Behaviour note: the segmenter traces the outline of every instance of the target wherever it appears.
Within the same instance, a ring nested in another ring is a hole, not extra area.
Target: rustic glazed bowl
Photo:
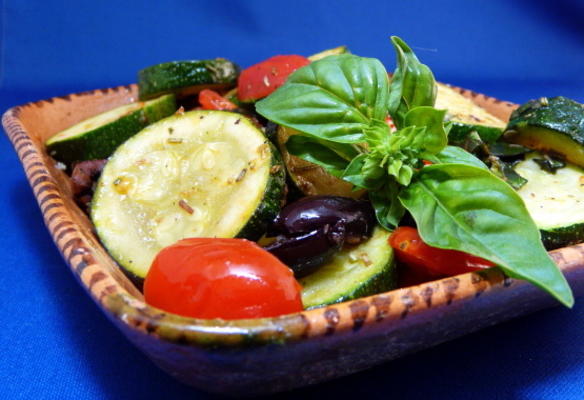
[[[142,295],[125,276],[100,244],[87,217],[74,203],[69,181],[46,153],[43,142],[53,134],[86,118],[136,99],[136,86],[132,85],[54,98],[14,107],[3,115],[3,125],[20,158],[49,230],[62,255],[81,284],[114,324],[161,368],[179,380],[207,391],[233,395],[250,395],[282,391],[346,375],[463,335],[514,317],[557,304],[549,295],[525,282],[508,278],[496,269],[461,275],[339,304],[276,318],[230,321],[192,319],[169,314],[145,304]],[[565,274],[576,295],[584,293],[584,245],[578,245],[551,252],[552,257]],[[501,118],[507,119],[515,105],[459,88],[462,94]]]

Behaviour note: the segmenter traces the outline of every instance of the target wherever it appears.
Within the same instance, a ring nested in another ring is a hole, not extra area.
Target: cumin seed
[[[182,199],[178,202],[179,208],[180,206],[183,210],[192,215],[194,213],[194,209],[183,199]]]
[[[247,168],[245,168],[241,170],[239,174],[235,180],[235,182],[240,182],[245,177],[247,170]]]

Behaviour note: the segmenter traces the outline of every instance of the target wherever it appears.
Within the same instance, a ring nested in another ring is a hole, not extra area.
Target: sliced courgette
[[[512,114],[505,133],[505,139],[511,142],[520,144],[535,150],[562,156],[568,161],[584,168],[584,105],[561,96],[551,98],[544,97],[536,100],[532,100],[518,108]]]
[[[448,110],[446,120],[451,122],[451,127],[449,133],[449,142],[452,144],[458,144],[464,141],[469,134],[474,131],[478,133],[483,142],[488,143],[493,143],[501,136],[505,127],[505,122],[492,115],[469,99],[463,96],[452,88],[446,85],[437,83],[437,96],[435,104],[435,108]]]
[[[312,62],[317,61],[326,57],[333,55],[346,54],[350,54],[350,52],[346,45],[345,47],[343,44],[343,46],[339,46],[334,48],[328,49],[312,55],[307,58]]]
[[[549,250],[577,243],[584,241],[584,170],[574,165],[570,164],[558,169],[554,173],[548,172],[535,161],[542,158],[542,154],[534,153],[528,154],[525,160],[518,163],[515,167],[516,172],[528,180],[518,191],[535,223],[540,230],[545,247]]]
[[[54,135],[46,141],[47,151],[53,158],[70,166],[73,162],[97,159],[104,159],[110,156],[119,145],[148,125],[172,114],[177,110],[174,95],[167,95],[145,102],[137,102],[124,105],[85,120]]]
[[[219,111],[194,111],[170,117],[148,127],[118,148],[102,171],[91,207],[91,216],[99,238],[112,256],[137,284],[144,278],[154,257],[160,249],[186,237],[242,237],[255,240],[265,231],[266,223],[274,218],[279,211],[284,193],[285,172],[277,152],[261,132],[251,121],[239,114]]]
[[[371,295],[395,288],[397,278],[393,251],[387,241],[391,233],[379,227],[374,230],[372,237],[365,242],[357,246],[344,249],[335,255],[331,261],[320,268],[312,274],[300,279],[302,287],[302,299],[304,307],[308,309]]]
[[[234,85],[239,74],[239,67],[231,61],[220,58],[209,60],[193,60],[168,62],[148,67],[138,72],[139,99],[149,99],[167,93],[173,93],[179,98],[185,97],[199,93],[202,89],[209,88],[216,90],[224,89]]]

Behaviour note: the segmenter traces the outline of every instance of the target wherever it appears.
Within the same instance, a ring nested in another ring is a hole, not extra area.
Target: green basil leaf
[[[411,185],[400,192],[399,199],[416,221],[421,236],[427,244],[437,247],[462,251],[487,259],[501,267],[509,276],[526,280],[547,291],[570,308],[573,304],[573,295],[564,277],[547,253],[541,242],[539,232],[518,194],[508,185],[485,169],[467,165],[453,164],[438,164],[426,167],[419,171]]]
[[[387,230],[392,230],[396,228],[405,213],[405,208],[398,199],[399,191],[399,186],[395,181],[389,180],[382,187],[377,190],[369,192],[369,198],[375,211],[378,222]]]
[[[373,120],[384,120],[387,114],[386,108],[388,96],[388,77],[385,69],[379,60],[345,54],[345,55],[330,56],[299,69],[292,74],[284,84],[268,97],[255,104],[257,112],[272,121],[322,139],[344,143],[354,143],[365,142],[364,131],[371,125]]]
[[[444,128],[444,118],[446,114],[446,110],[438,110],[428,106],[421,106],[410,109],[405,116],[404,121],[404,127],[412,126],[425,127],[426,129],[415,136],[412,147],[431,154],[436,154],[443,150],[448,145],[448,139],[447,134]]]
[[[441,152],[435,155],[437,161],[433,161],[437,163],[448,164],[461,164],[478,167],[479,168],[488,169],[487,167],[483,162],[473,155],[461,148],[456,146],[446,146]]]
[[[420,106],[433,106],[435,101],[437,91],[434,77],[430,69],[425,65],[421,63],[408,45],[398,37],[392,35],[391,40],[397,55],[397,67],[394,72],[391,81],[389,98],[388,103],[388,110],[398,129],[403,127],[405,115],[408,110]]]
[[[358,187],[368,189],[372,189],[366,177],[362,172],[363,166],[367,157],[367,154],[361,154],[353,159],[346,168],[341,177],[344,180],[349,182]]]
[[[312,138],[300,135],[291,135],[286,143],[286,147],[289,153],[293,155],[323,167],[328,172],[336,177],[340,177],[345,169],[349,165],[349,161],[339,155],[339,154]]]

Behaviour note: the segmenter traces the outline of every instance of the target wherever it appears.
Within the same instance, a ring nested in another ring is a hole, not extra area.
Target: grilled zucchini
[[[305,308],[312,308],[350,300],[390,290],[396,287],[396,272],[393,249],[388,245],[388,239],[391,233],[379,227],[374,232],[371,238],[357,246],[345,248],[334,256],[332,260],[310,275],[299,280],[302,286],[302,300]]]
[[[70,166],[73,162],[88,160],[108,158],[119,145],[151,123],[155,122],[174,113],[176,109],[175,99],[173,95],[167,95],[145,102],[137,102],[124,105],[85,120],[69,128],[58,133],[47,140],[46,145],[48,153],[54,158]]]
[[[488,113],[486,110],[478,106],[471,100],[463,96],[447,85],[437,83],[437,95],[435,104],[435,108],[448,110],[446,120],[451,122],[451,127],[449,133],[449,142],[452,144],[458,144],[464,141],[469,134],[474,131],[478,133],[484,143],[493,143],[501,136],[505,127],[505,122]]]
[[[261,236],[268,221],[274,218],[279,211],[284,193],[285,174],[278,153],[251,121],[239,114],[219,111],[194,111],[170,117],[148,127],[119,147],[105,167],[98,183],[91,207],[91,216],[99,238],[112,256],[134,281],[140,284],[147,272],[154,257],[160,249],[186,237],[241,237],[255,240]]]
[[[514,167],[516,172],[528,180],[518,191],[535,223],[540,230],[545,247],[549,250],[570,245],[584,241],[584,170],[574,165],[568,164],[564,167],[558,169],[553,173],[542,168],[536,161],[543,157],[537,153],[532,153]]]
[[[544,97],[537,100],[530,101],[513,112],[505,133],[505,139],[511,142],[523,145],[532,149],[561,157],[574,164],[584,167],[584,105],[560,96],[551,98]]]

